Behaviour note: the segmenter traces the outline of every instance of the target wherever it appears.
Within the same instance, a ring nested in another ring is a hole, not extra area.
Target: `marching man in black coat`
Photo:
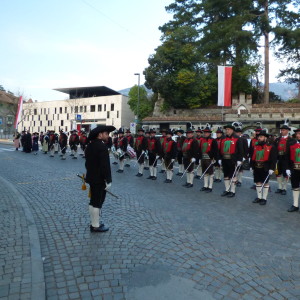
[[[136,139],[134,148],[137,156],[137,162],[139,166],[139,170],[137,174],[135,175],[138,177],[142,177],[143,175],[144,165],[145,157],[145,153],[147,149],[147,139],[144,135],[144,131],[142,128],[138,130],[138,136]]]
[[[183,159],[182,146],[184,142],[185,138],[184,133],[184,131],[180,129],[179,128],[176,132],[175,130],[175,134],[177,134],[177,159],[179,167],[178,173],[175,175],[182,176],[184,171]]]
[[[258,203],[261,205],[266,205],[269,188],[269,177],[273,174],[276,167],[277,155],[277,151],[275,146],[267,143],[268,135],[265,131],[261,131],[258,135],[258,141],[256,145],[254,145],[253,152],[251,159],[251,166],[253,170],[254,180],[256,186],[257,194],[257,198],[252,203]]]
[[[87,146],[85,152],[86,161],[85,166],[87,171],[86,176],[86,181],[90,186],[91,196],[89,206],[89,211],[91,220],[91,224],[90,228],[91,232],[104,232],[109,229],[104,224],[100,222],[101,209],[105,200],[106,193],[111,187],[112,180],[109,153],[106,143],[111,131],[115,130],[116,127],[100,125],[91,131],[88,138],[90,142]]]
[[[148,146],[147,150],[148,150],[149,159],[149,163],[150,175],[147,179],[156,180],[157,178],[157,162],[160,156],[161,152],[161,145],[159,140],[156,136],[155,138],[156,132],[156,131],[152,129],[150,131],[150,136],[148,140],[147,139]]]
[[[116,147],[119,159],[119,169],[116,171],[119,173],[123,173],[124,171],[125,158],[125,154],[127,150],[128,141],[126,137],[124,137],[124,132],[122,128],[120,128],[118,132],[119,137],[118,138],[117,143],[117,147]]]
[[[177,153],[177,147],[176,143],[172,138],[173,134],[171,130],[170,129],[167,133],[167,139],[163,142],[162,147],[162,153],[166,168],[167,177],[165,181],[165,183],[170,183],[172,182],[173,172],[173,166]]]

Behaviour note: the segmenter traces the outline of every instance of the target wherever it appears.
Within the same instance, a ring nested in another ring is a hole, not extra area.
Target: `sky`
[[[19,0],[0,0],[1,6],[0,31],[0,84],[7,90],[38,101],[61,100],[69,97],[65,94],[52,90],[56,88],[91,86],[106,86],[115,90],[119,90],[131,87],[138,83],[138,77],[133,73],[141,73],[141,84],[144,83],[143,71],[148,65],[148,58],[160,44],[161,33],[158,28],[173,17],[165,11],[165,7],[174,1],[170,0],[132,0],[128,1],[120,0]],[[270,82],[276,82],[275,76],[279,69],[279,64],[273,60],[270,66]]]

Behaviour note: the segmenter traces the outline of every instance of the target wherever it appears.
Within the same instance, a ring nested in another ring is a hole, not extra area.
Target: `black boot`
[[[224,191],[221,195],[223,197],[228,195],[230,193],[228,191]]]
[[[262,199],[259,204],[262,205],[266,205],[267,201],[268,200]]]
[[[230,191],[227,195],[228,198],[231,198],[235,196],[235,193],[231,192]]]
[[[275,193],[280,194],[281,194],[283,190],[281,189],[277,189],[275,192]]]
[[[209,188],[207,187],[203,187],[199,190],[201,191],[205,191]]]
[[[299,207],[296,207],[293,205],[286,211],[290,212],[294,212],[299,210]]]
[[[254,203],[260,203],[261,199],[257,198],[256,198],[251,202]]]

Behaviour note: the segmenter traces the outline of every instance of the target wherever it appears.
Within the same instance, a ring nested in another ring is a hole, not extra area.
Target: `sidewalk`
[[[13,140],[11,139],[0,139],[0,144],[14,145],[13,144]]]
[[[25,200],[11,183],[0,177],[0,188],[1,192],[0,199],[0,213],[2,232],[0,239],[1,248],[0,251],[0,299],[45,299],[45,289],[43,265],[40,248],[40,244],[37,229],[33,217]]]

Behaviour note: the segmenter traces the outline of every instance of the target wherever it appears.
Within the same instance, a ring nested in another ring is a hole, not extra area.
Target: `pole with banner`
[[[18,127],[18,125],[21,121],[21,117],[23,108],[23,102],[22,97],[21,95],[18,102],[18,106],[16,115],[14,125],[15,130],[17,131]]]
[[[222,106],[222,121],[224,121],[223,116],[223,108],[226,107],[230,107],[232,104],[232,67],[230,66],[218,66],[218,106]]]

